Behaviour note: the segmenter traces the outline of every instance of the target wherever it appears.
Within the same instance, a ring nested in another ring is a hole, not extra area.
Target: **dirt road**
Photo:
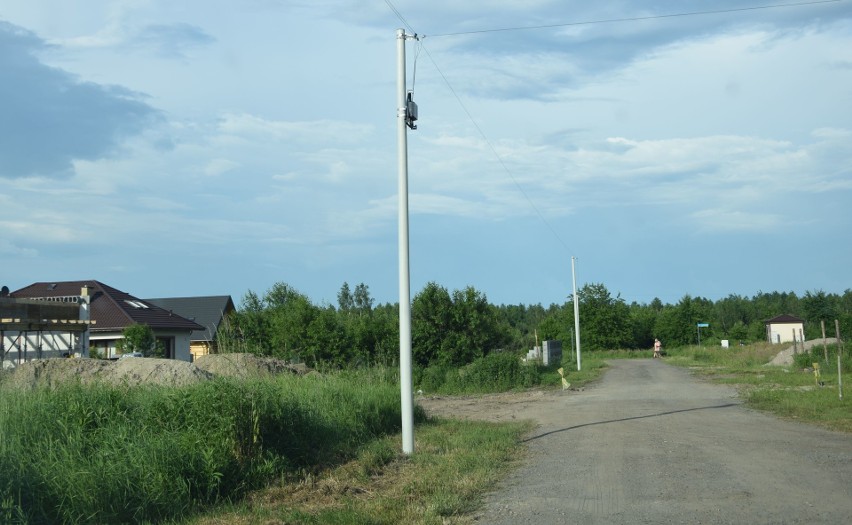
[[[693,379],[686,371],[650,359],[614,362],[602,381],[580,392],[530,394],[521,399],[459,400],[459,406],[448,408],[455,414],[466,414],[491,419],[533,418],[541,425],[527,439],[531,454],[527,461],[488,497],[484,510],[476,516],[477,523],[496,525],[575,523],[579,524],[630,523],[766,523],[852,523],[852,436],[779,419],[742,407],[733,389]],[[492,414],[475,408],[479,402],[492,406]]]

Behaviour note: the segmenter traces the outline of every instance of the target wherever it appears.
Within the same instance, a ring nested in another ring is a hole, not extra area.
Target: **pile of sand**
[[[792,345],[778,353],[767,365],[786,366],[793,364],[794,360],[794,351],[801,353],[804,351],[810,351],[815,347],[821,348],[823,341],[822,339],[813,339],[815,340],[806,341],[803,346],[800,342],[796,347]],[[833,344],[837,342],[836,338],[826,338],[825,343],[828,344]]]
[[[310,371],[304,364],[288,364],[284,361],[269,357],[262,357],[245,353],[231,353],[229,354],[210,354],[198,357],[194,362],[195,366],[216,376],[234,377],[239,379],[266,377],[283,373],[290,373],[304,375]]]
[[[309,370],[303,365],[288,365],[284,361],[247,354],[217,354],[200,357],[193,363],[168,359],[146,358],[124,358],[116,361],[82,358],[59,358],[36,360],[23,363],[12,370],[4,373],[2,384],[13,388],[30,389],[40,386],[53,387],[75,381],[85,384],[100,383],[134,386],[138,385],[183,386],[209,380],[217,376],[240,378],[252,378],[267,377],[282,373],[306,374]]]

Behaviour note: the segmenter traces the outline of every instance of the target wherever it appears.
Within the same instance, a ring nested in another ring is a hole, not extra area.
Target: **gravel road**
[[[520,405],[524,411],[511,417],[536,419],[541,425],[527,438],[531,456],[488,497],[483,510],[474,517],[477,523],[492,525],[543,524],[725,523],[774,524],[803,523],[852,523],[852,436],[779,419],[741,406],[733,389],[697,380],[687,372],[658,360],[615,360],[601,382],[582,391],[549,395]]]

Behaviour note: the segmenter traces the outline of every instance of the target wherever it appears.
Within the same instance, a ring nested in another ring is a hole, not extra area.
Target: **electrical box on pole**
[[[415,123],[418,119],[418,107],[416,103],[412,99],[413,94],[410,90],[407,94],[406,105],[406,124],[410,129],[415,130],[417,129],[417,125]]]

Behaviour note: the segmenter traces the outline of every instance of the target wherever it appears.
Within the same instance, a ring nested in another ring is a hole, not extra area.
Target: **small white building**
[[[771,343],[803,342],[804,338],[804,320],[789,314],[784,314],[765,321],[767,340]]]

